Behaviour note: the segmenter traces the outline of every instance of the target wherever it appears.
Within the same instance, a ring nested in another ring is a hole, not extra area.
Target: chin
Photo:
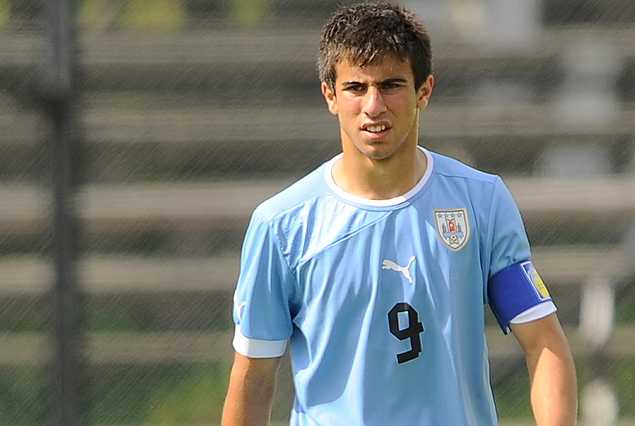
[[[392,158],[394,155],[394,151],[387,151],[379,149],[379,150],[372,149],[368,149],[364,151],[362,151],[365,156],[372,160],[377,161],[386,160]]]

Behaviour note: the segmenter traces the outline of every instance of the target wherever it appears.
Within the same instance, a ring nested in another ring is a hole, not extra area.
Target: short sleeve
[[[490,219],[492,244],[487,294],[489,304],[502,329],[505,333],[509,332],[509,323],[517,316],[535,309],[535,307],[546,302],[553,307],[551,300],[544,284],[530,261],[530,248],[521,215],[510,193],[501,180],[497,178],[492,204],[492,210]]]
[[[490,278],[510,266],[530,258],[530,248],[523,222],[519,211],[510,193],[499,177],[496,181],[492,202],[492,207],[490,219],[491,233],[491,250],[489,276]]]
[[[240,272],[234,296],[233,318],[237,327],[235,332],[243,339],[253,339],[261,341],[280,342],[285,341],[291,336],[293,329],[291,311],[291,301],[295,293],[295,279],[291,272],[279,246],[278,241],[270,223],[256,210],[252,216],[245,238],[242,251]],[[239,345],[247,349],[250,345]],[[242,354],[250,357],[250,352]]]

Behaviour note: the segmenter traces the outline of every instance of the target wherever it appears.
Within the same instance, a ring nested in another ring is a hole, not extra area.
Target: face
[[[433,79],[431,75],[419,89],[415,89],[413,72],[409,62],[386,56],[381,62],[361,68],[350,64],[346,61],[339,63],[336,67],[335,91],[331,90],[322,82],[322,92],[325,97],[329,111],[339,118],[344,154],[362,155],[373,160],[385,160],[416,146],[418,135],[418,111],[426,106],[433,87]]]

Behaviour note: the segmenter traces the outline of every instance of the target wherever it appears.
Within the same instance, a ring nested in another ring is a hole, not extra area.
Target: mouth
[[[386,126],[384,125],[379,125],[377,126],[367,126],[365,130],[372,133],[378,133],[383,131],[386,130]]]
[[[362,130],[368,133],[373,134],[381,134],[386,131],[390,129],[389,128],[386,124],[379,124],[377,125],[366,125],[362,127]]]

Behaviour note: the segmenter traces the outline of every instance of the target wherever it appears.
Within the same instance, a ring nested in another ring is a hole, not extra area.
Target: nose
[[[381,114],[386,110],[386,106],[381,91],[376,87],[370,86],[367,91],[364,97],[363,106],[363,112],[371,117],[375,117]]]

